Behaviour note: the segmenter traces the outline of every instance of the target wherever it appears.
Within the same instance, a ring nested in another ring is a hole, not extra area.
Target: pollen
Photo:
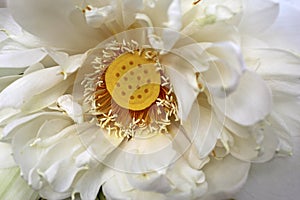
[[[135,41],[126,42],[126,41],[121,42],[113,41],[106,46],[101,55],[97,56],[92,62],[93,73],[87,75],[82,83],[85,88],[84,92],[85,102],[89,107],[88,114],[93,116],[92,121],[96,121],[96,123],[99,127],[107,130],[108,134],[113,134],[117,137],[124,137],[131,138],[138,134],[143,134],[168,133],[168,128],[173,121],[178,121],[178,109],[176,96],[173,91],[172,85],[166,75],[164,67],[159,61],[159,52],[147,46],[141,46]]]

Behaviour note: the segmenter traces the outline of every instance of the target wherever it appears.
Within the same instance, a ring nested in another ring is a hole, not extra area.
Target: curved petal
[[[243,0],[243,11],[244,11],[241,23],[240,22],[239,28],[243,33],[248,34],[252,33],[255,34],[259,33],[263,31],[267,28],[271,26],[274,22],[279,12],[279,4],[272,0],[266,0],[268,1],[260,0]]]
[[[82,200],[94,200],[99,192],[100,188],[104,183],[112,178],[114,174],[114,171],[104,167],[103,165],[99,165],[97,168],[93,169],[89,169],[78,181],[75,185],[74,188],[74,192],[72,193],[80,193],[80,196]]]
[[[225,107],[223,104],[224,99],[214,98],[214,101],[218,107],[227,117],[236,122],[240,124],[245,126],[252,125],[258,122],[266,117],[270,113],[272,105],[272,101],[271,94],[270,90],[265,83],[259,76],[252,72],[247,71],[242,75],[238,86],[236,90],[225,99]]]
[[[110,154],[109,160],[105,160],[106,164],[115,169],[123,171],[130,173],[145,173],[154,172],[162,170],[166,168],[174,162],[178,157],[177,152],[172,145],[173,139],[169,136],[162,134],[153,134],[155,135],[143,136],[139,137],[135,135],[135,139],[122,143],[120,147]]]
[[[210,200],[231,198],[233,194],[239,190],[243,186],[247,179],[250,167],[250,163],[237,160],[231,156],[226,156],[223,160],[219,160],[213,159],[205,166],[203,170],[206,176],[206,180],[208,184],[208,192],[206,196],[205,200]]]
[[[229,94],[235,90],[242,74],[245,70],[245,64],[244,64],[240,48],[235,44],[231,42],[223,42],[211,44],[206,50],[210,59],[207,61],[209,65],[209,69],[203,72],[203,78],[208,89],[213,96],[221,97],[225,95],[225,94]]]
[[[189,115],[187,122],[183,124],[183,128],[184,127],[189,138],[194,145],[197,150],[199,158],[202,159],[206,158],[211,152],[215,146],[223,128],[222,124],[218,122],[211,110],[208,109],[203,107],[197,103],[194,103],[194,104]]]
[[[52,87],[56,84],[63,80],[63,76],[59,73],[59,67],[54,67],[52,68],[44,69],[27,75],[19,79],[13,83],[3,90],[0,94],[1,103],[0,104],[0,108],[9,107],[19,108],[31,98],[36,95]]]
[[[180,119],[184,121],[186,120],[194,102],[199,92],[199,90],[196,81],[196,77],[195,75],[194,80],[187,79],[190,77],[183,76],[180,69],[179,71],[175,70],[172,66],[166,68],[166,72],[174,89],[174,92],[177,98],[178,104],[178,115]]]
[[[268,29],[260,35],[256,36],[268,44],[272,47],[287,49],[292,49],[296,51],[299,51],[300,41],[299,36],[298,38],[299,32],[300,23],[298,20],[294,20],[299,17],[299,13],[300,9],[299,2],[294,1],[280,1],[280,8],[279,15],[276,20],[274,24]]]
[[[13,52],[6,53],[0,54],[0,61],[1,65],[0,67],[5,68],[22,68],[27,67],[30,65],[36,64],[37,63],[43,59],[47,54],[44,49],[40,48],[35,48],[37,49],[28,49],[20,50]]]
[[[188,165],[188,164],[185,159],[181,158],[182,159],[177,160],[172,167],[168,171],[166,176],[167,176],[170,183],[172,187],[172,190],[166,194],[167,199],[172,199],[176,200],[185,199],[200,199],[204,195],[207,190],[207,185],[205,175],[202,170],[195,169]]]
[[[158,172],[154,172],[150,173],[144,174],[139,174],[135,175],[131,174],[127,175],[128,181],[132,186],[138,190],[148,191],[160,193],[166,193],[170,191],[171,189],[168,179],[165,175],[164,173]]]
[[[157,193],[153,192],[143,191],[134,189],[128,182],[125,174],[122,174],[118,172],[115,172],[115,176],[108,180],[103,186],[103,192],[105,196],[107,199],[116,200],[122,200],[143,199],[150,199],[165,200],[165,196],[162,194]]]
[[[54,46],[71,50],[72,52],[83,51],[93,46],[103,39],[103,35],[96,30],[91,28],[85,23],[83,14],[80,9],[76,8],[74,2],[70,0],[62,1],[53,0],[53,1],[44,0],[37,2],[33,0],[9,0],[8,5],[14,18],[25,30],[50,42]]]

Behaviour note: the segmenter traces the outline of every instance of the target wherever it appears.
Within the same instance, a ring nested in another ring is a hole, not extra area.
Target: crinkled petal
[[[94,200],[99,192],[100,187],[107,181],[111,179],[114,175],[114,171],[110,170],[109,168],[105,168],[103,165],[99,165],[97,168],[93,169],[89,169],[78,181],[75,185],[74,191],[73,193],[79,192],[82,200]]]
[[[242,74],[245,70],[245,65],[243,61],[241,51],[239,47],[233,43],[229,42],[223,42],[221,43],[216,43],[212,45],[206,49],[208,54],[209,54],[210,60],[207,61],[209,65],[209,69],[203,72],[203,78],[208,89],[212,95],[220,97],[226,95],[224,94],[229,94],[235,90],[238,85],[240,78]]]
[[[81,105],[74,101],[73,97],[70,95],[63,95],[57,99],[57,103],[60,109],[61,109],[67,113],[74,121],[74,122],[78,123],[82,123],[83,121],[83,111]]]
[[[231,198],[233,194],[237,192],[243,186],[247,179],[250,167],[250,163],[237,160],[231,156],[226,156],[223,160],[219,160],[213,159],[203,169],[205,174],[208,185],[208,192],[206,196],[205,200],[210,200]]]

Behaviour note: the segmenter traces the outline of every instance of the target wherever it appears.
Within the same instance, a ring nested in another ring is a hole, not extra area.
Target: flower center
[[[126,53],[120,56],[111,63],[106,72],[105,75],[106,86],[108,91],[111,95],[114,101],[121,107],[136,111],[145,109],[155,102],[159,94],[160,90],[161,79],[160,74],[158,70],[156,70],[155,63],[154,59],[146,59],[145,52],[141,53],[135,51],[132,53]],[[146,51],[152,55],[155,52],[151,51]]]
[[[114,134],[119,137],[126,137],[130,138],[137,134],[162,133],[167,133],[172,120],[178,121],[178,110],[176,97],[174,93],[169,79],[165,74],[164,67],[160,64],[157,51],[148,47],[140,47],[135,41],[119,43],[115,41],[108,44],[100,56],[95,58],[92,64],[95,71],[91,74],[86,76],[83,82],[85,85],[85,102],[90,105],[89,113],[93,115],[97,121],[97,125],[107,130],[109,134]]]

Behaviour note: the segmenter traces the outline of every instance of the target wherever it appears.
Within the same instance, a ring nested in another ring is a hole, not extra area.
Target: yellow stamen
[[[199,4],[198,3],[202,0],[197,0],[193,2],[193,5]]]

